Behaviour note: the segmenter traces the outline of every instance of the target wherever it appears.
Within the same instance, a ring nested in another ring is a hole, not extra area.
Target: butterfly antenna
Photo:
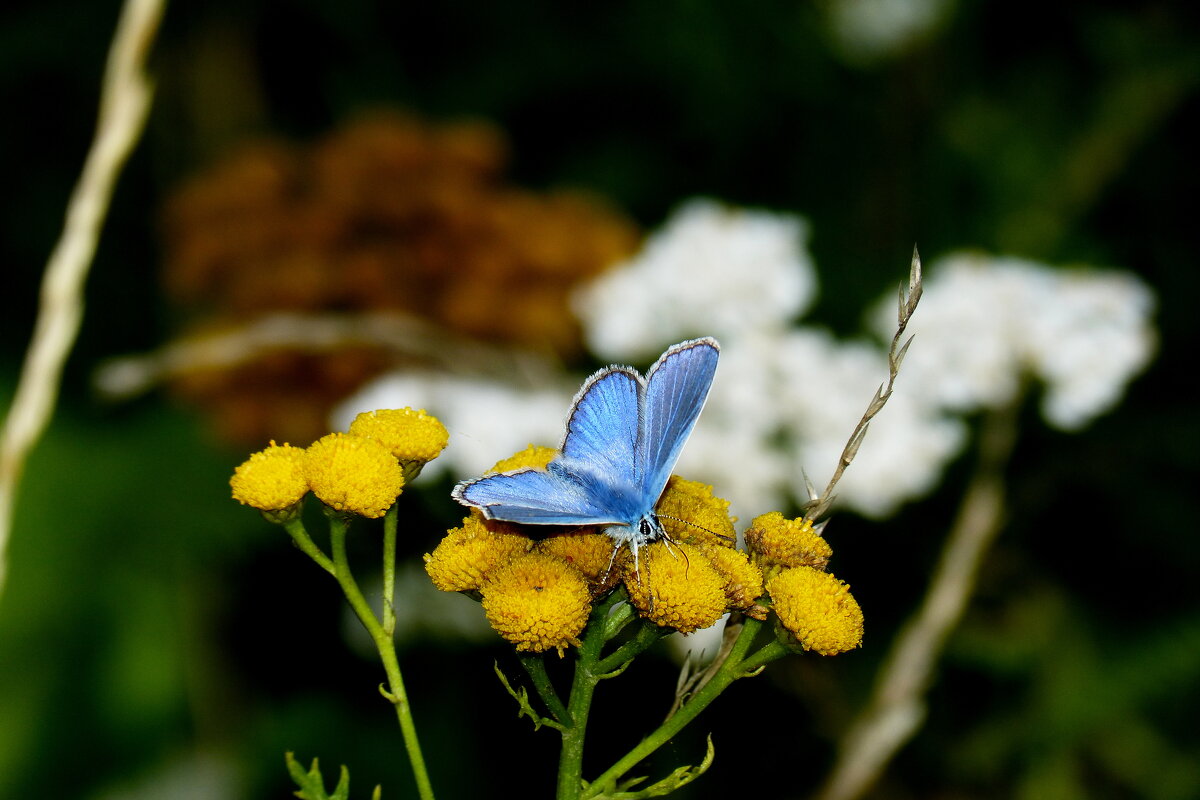
[[[715,537],[731,543],[736,543],[736,538],[715,532],[703,526],[681,518],[670,515],[662,514],[656,514],[661,519],[668,519],[697,528],[706,532]],[[669,539],[664,531],[664,538]]]

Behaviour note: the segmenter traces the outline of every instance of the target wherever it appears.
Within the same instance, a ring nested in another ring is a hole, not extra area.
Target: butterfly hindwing
[[[719,354],[719,346],[713,338],[702,338],[681,343],[667,350],[647,373],[643,414],[645,435],[639,444],[639,480],[652,505],[656,502],[669,477],[705,403],[714,376]]]
[[[487,518],[527,524],[572,525],[591,525],[615,521],[607,510],[598,506],[583,486],[557,469],[545,471],[528,468],[511,472],[494,474],[471,481],[461,483],[454,488],[453,497],[461,503],[479,508]]]

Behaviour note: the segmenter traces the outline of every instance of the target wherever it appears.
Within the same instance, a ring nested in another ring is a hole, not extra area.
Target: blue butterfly
[[[524,524],[600,526],[616,543],[614,551],[628,543],[636,562],[638,548],[667,536],[654,510],[683,447],[705,403],[717,365],[719,346],[714,338],[700,338],[671,346],[643,377],[630,366],[610,366],[590,376],[572,402],[559,455],[542,470],[526,468],[465,481],[456,486],[452,495],[461,504],[479,508],[486,518]]]

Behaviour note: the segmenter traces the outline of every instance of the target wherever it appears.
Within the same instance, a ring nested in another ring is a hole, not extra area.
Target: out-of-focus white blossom
[[[804,246],[808,225],[799,217],[728,209],[708,200],[685,204],[630,262],[615,267],[576,295],[577,308],[593,353],[644,371],[665,347],[692,336],[715,335],[723,349],[707,405],[675,469],[678,475],[711,484],[741,520],[807,500],[805,473],[820,492],[837,466],[844,444],[888,373],[885,348],[872,343],[839,341],[826,331],[793,325],[815,294],[815,274]],[[927,269],[923,298],[908,330],[915,335],[890,401],[874,421],[856,457],[836,489],[840,505],[879,517],[935,486],[945,464],[959,452],[966,438],[960,414],[1011,403],[1026,375],[1045,381],[1043,414],[1061,428],[1078,428],[1116,403],[1131,377],[1148,362],[1154,347],[1153,294],[1135,277],[1119,272],[1065,271],[1015,259],[960,254],[947,257]],[[559,445],[574,384],[531,391],[479,379],[411,373],[382,378],[343,405],[336,420],[344,427],[357,411],[389,407],[425,407],[451,430],[451,445],[427,470],[450,470],[455,478],[471,478],[528,444]],[[888,341],[896,329],[895,298],[891,292],[872,315],[872,326]]]
[[[538,390],[523,390],[500,382],[449,375],[403,371],[385,376],[371,383],[342,403],[334,412],[334,424],[344,430],[359,412],[375,409],[404,407],[423,408],[438,417],[450,432],[450,442],[440,457],[427,464],[422,474],[433,475],[449,470],[455,478],[477,477],[498,461],[532,444],[556,447],[560,444],[573,389],[565,385]]]
[[[695,199],[681,206],[633,259],[612,267],[575,296],[574,307],[584,326],[586,340],[593,353],[605,359],[653,360],[664,347],[687,338],[711,335],[729,345],[749,331],[782,329],[807,308],[813,299],[816,283],[812,260],[807,250],[808,222],[799,216],[725,207],[713,200]]]
[[[1020,259],[961,253],[942,258],[927,268],[924,295],[909,330],[916,337],[903,366],[902,382],[913,385],[926,403],[959,412],[998,407],[1010,402],[1026,376],[1045,382],[1042,414],[1051,425],[1068,430],[1079,429],[1117,403],[1127,384],[1150,360],[1157,342],[1151,319],[1154,296],[1140,280],[1128,273],[1092,270],[1060,270]],[[885,298],[873,313],[874,327],[884,336],[895,326],[894,299]]]
[[[823,7],[830,36],[838,52],[849,61],[863,63],[876,61],[902,53],[937,29],[948,16],[953,7],[953,0],[827,0]]]
[[[888,373],[886,355],[881,348],[866,342],[841,342],[823,330],[809,328],[788,333],[780,342],[771,367],[781,375],[778,397],[786,412],[785,425],[790,461],[790,495],[800,501],[806,500],[804,473],[820,493],[835,470],[847,440]],[[960,450],[966,433],[960,421],[942,416],[939,410],[919,401],[909,389],[906,375],[902,374],[890,401],[874,420],[853,462],[835,489],[841,503],[869,516],[880,517],[892,513],[899,504],[931,489],[939,480],[943,465]]]

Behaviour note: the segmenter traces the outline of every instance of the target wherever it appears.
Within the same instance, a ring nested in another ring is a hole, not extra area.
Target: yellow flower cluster
[[[382,517],[393,504],[406,482],[405,472],[410,471],[413,477],[425,463],[438,455],[448,439],[444,425],[423,411],[401,409],[378,411],[360,415],[349,433],[330,433],[304,449],[272,442],[268,448],[254,454],[236,469],[230,481],[234,499],[258,509],[277,521],[285,521],[299,512],[300,501],[310,491],[330,508],[371,518]]]
[[[427,571],[438,589],[479,594],[492,627],[523,651],[561,650],[578,640],[593,602],[623,582],[638,613],[655,624],[688,633],[709,626],[731,609],[752,612],[764,590],[760,569],[734,547],[734,529],[727,502],[712,495],[712,487],[673,476],[659,502],[658,513],[678,517],[667,530],[671,539],[640,548],[636,565],[627,548],[617,549],[614,540],[596,528],[554,531],[486,520],[475,510],[425,558]],[[543,467],[558,453],[552,449],[532,446],[494,465],[494,472]]]
[[[766,579],[765,587],[778,621],[791,646],[825,655],[835,655],[860,646],[863,634],[863,615],[860,607],[849,591],[849,586],[825,571],[833,550],[806,519],[788,519],[776,511],[756,518],[746,532],[745,537],[752,562],[758,565]]]

